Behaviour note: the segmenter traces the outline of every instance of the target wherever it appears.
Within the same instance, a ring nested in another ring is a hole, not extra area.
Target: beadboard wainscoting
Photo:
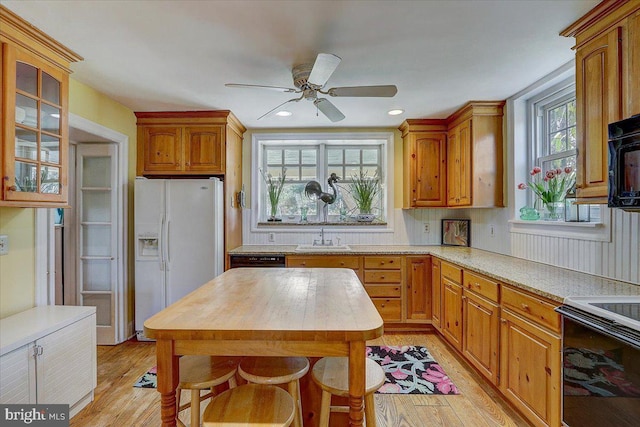
[[[611,241],[597,241],[511,232],[509,227],[510,211],[506,208],[492,209],[394,209],[393,229],[373,232],[369,230],[349,231],[339,227],[325,226],[325,238],[339,237],[341,244],[364,245],[440,245],[441,219],[446,218],[471,219],[471,247],[597,275],[638,284],[640,280],[640,213],[630,213],[617,209],[611,210]],[[294,227],[285,231],[281,226],[252,232],[250,228],[250,210],[244,209],[243,245],[290,245],[311,243],[319,230],[320,226],[303,231]],[[609,215],[608,209],[603,207],[602,215]],[[273,233],[274,241],[270,243],[269,236]],[[429,225],[429,233],[425,232],[425,224]]]

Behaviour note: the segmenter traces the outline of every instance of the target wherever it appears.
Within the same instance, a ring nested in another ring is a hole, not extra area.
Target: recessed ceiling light
[[[405,111],[402,109],[393,109],[389,111],[388,110],[388,114],[393,116],[402,114]]]
[[[277,116],[284,117],[288,117],[292,115],[292,112],[284,110],[281,110],[276,113]]]

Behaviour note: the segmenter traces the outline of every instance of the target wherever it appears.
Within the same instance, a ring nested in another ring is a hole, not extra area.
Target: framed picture
[[[442,219],[441,236],[441,245],[458,246],[470,246],[470,219]]]

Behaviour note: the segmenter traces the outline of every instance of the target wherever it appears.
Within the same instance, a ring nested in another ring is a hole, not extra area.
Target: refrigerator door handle
[[[165,218],[163,214],[160,219],[159,226],[158,242],[159,250],[159,254],[158,258],[159,262],[159,267],[161,271],[164,271],[164,264],[165,260],[164,251],[164,224]]]
[[[169,240],[170,230],[171,220],[168,220],[166,224],[166,238],[167,244],[165,245],[166,251],[166,258],[165,263],[167,272],[170,268],[171,257],[170,250]]]

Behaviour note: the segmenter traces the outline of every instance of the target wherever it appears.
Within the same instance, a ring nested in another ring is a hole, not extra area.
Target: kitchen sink
[[[319,245],[305,244],[301,244],[296,247],[295,251],[298,252],[338,252],[351,251],[351,248],[347,245]]]

